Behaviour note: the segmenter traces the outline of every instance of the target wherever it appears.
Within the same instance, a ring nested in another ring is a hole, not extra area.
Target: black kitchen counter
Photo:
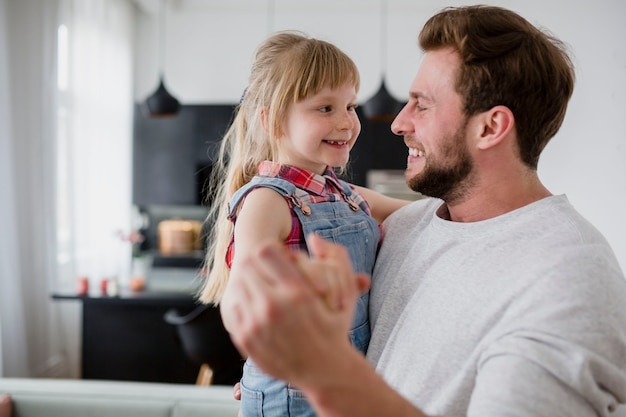
[[[144,304],[155,305],[176,305],[181,304],[187,306],[191,304],[196,304],[195,295],[191,293],[159,292],[145,290],[138,292],[123,289],[118,296],[109,296],[96,293],[82,296],[74,294],[53,293],[52,298],[56,300],[77,300],[83,302],[99,304],[138,305]]]
[[[196,268],[155,268],[149,272],[145,289],[137,293],[122,287],[118,296],[108,296],[100,294],[100,288],[92,288],[96,285],[90,282],[91,290],[88,295],[82,296],[66,291],[52,294],[53,299],[59,301],[80,301],[82,305],[82,377],[86,379],[101,379],[156,382],[195,383],[200,366],[192,362],[183,352],[176,327],[166,322],[163,317],[168,310],[175,309],[182,314],[187,314],[199,306],[195,294],[200,283]]]

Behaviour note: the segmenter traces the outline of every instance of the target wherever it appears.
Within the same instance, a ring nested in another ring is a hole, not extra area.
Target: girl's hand
[[[303,253],[296,254],[296,261],[300,271],[314,289],[324,300],[329,309],[336,311],[340,311],[351,302],[349,295],[352,282],[341,278],[352,274],[352,269],[343,264],[336,255],[331,252],[337,247],[330,244],[315,234],[312,234],[307,237],[307,245],[313,257],[309,258]],[[369,289],[370,283],[369,277],[364,274],[357,274],[357,287],[360,293]]]

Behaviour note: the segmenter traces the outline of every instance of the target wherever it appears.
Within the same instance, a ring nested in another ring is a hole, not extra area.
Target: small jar
[[[115,278],[110,278],[107,283],[106,290],[106,294],[111,297],[119,296],[119,284],[117,279]]]
[[[77,295],[81,296],[85,296],[88,295],[89,291],[89,281],[88,277],[78,277],[76,284],[76,289]]]

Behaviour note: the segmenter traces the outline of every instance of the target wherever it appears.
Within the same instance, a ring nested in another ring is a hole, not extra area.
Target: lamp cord
[[[267,22],[267,32],[268,36],[272,34],[274,30],[275,8],[275,4],[274,0],[268,0]]]
[[[387,4],[386,0],[381,0],[381,12],[380,14],[381,18],[381,22],[380,26],[381,30],[381,70],[382,78],[384,81],[386,71],[387,63],[386,51],[387,35]]]
[[[165,0],[161,0],[159,10],[159,16],[158,35],[159,43],[158,47],[159,71],[159,76],[162,81],[164,77],[165,59],[165,12]]]

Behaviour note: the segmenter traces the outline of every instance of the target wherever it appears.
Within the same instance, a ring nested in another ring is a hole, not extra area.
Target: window
[[[58,276],[57,289],[72,289],[78,276],[88,276],[94,288],[101,279],[117,276],[123,283],[130,273],[131,253],[129,244],[119,239],[119,231],[127,232],[130,227],[131,205],[132,117],[133,107],[132,84],[133,8],[131,2],[103,0],[84,1],[78,0],[62,0],[61,24],[58,28],[57,51],[58,126],[57,167],[57,260]]]

